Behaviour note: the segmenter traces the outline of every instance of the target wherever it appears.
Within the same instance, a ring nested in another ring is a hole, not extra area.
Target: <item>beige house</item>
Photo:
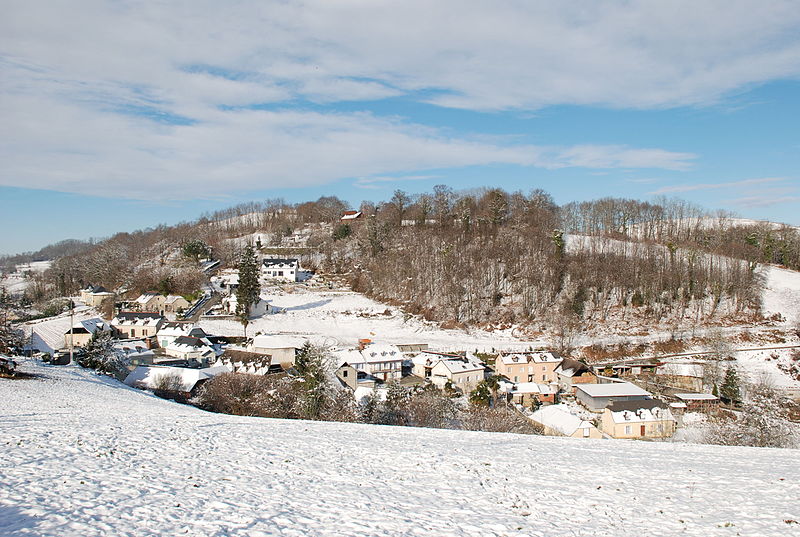
[[[178,295],[167,295],[164,300],[163,311],[165,315],[175,315],[186,310],[190,306],[190,302],[183,297]]]
[[[557,376],[555,370],[562,360],[558,355],[552,352],[532,352],[530,353],[502,353],[497,356],[494,367],[497,374],[505,377],[514,383],[531,382],[548,384],[557,382]]]
[[[148,338],[156,336],[159,329],[164,321],[164,318],[159,314],[155,312],[119,312],[110,323],[122,338]]]
[[[110,331],[112,327],[99,318],[92,318],[76,322],[71,329],[67,331],[64,336],[64,347],[69,348],[71,339],[74,347],[82,347],[86,346],[96,332]]]
[[[569,407],[564,404],[557,405],[543,406],[532,414],[530,419],[536,423],[542,426],[546,435],[557,436],[566,436],[576,438],[602,438],[602,433],[590,422],[582,419],[578,416],[570,412]]]
[[[469,357],[458,359],[446,359],[438,361],[431,370],[431,382],[439,388],[443,388],[449,381],[454,388],[458,388],[462,393],[467,394],[474,390],[480,382],[484,380],[486,368],[484,364],[480,362],[476,359],[468,356]]]
[[[298,350],[304,346],[306,340],[298,337],[278,335],[259,335],[254,338],[252,343],[248,349],[251,352],[262,354],[269,354],[272,358],[272,364],[279,364],[283,366],[287,369],[295,364],[296,355]]]
[[[103,286],[88,286],[88,287],[80,291],[80,299],[85,305],[93,307],[99,307],[104,301],[109,299],[113,300],[115,295],[114,293],[107,291]]]
[[[676,421],[667,405],[656,399],[637,401],[615,401],[608,405],[603,412],[601,426],[603,432],[614,438],[623,439],[640,439],[669,438],[674,434],[676,427]]]

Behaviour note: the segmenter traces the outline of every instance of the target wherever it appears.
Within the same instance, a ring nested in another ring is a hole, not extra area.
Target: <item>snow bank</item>
[[[798,528],[783,521],[798,518],[796,498],[800,497],[800,455],[799,451],[523,436],[335,423],[274,420],[211,414],[159,399],[106,378],[72,368],[47,368],[23,364],[24,370],[47,376],[37,380],[0,380],[3,450],[0,459],[0,534],[53,536],[232,535],[350,536],[354,535],[519,536],[720,535],[786,535]]]

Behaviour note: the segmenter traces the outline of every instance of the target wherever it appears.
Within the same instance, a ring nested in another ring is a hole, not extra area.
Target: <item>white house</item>
[[[204,331],[190,322],[167,321],[162,324],[156,335],[159,347],[165,348],[169,346],[175,339],[182,336],[201,337],[207,336]]]
[[[200,338],[185,336],[179,336],[166,347],[166,355],[185,360],[195,360],[198,362],[207,364],[216,360],[216,354],[210,343],[204,338]]]
[[[268,302],[262,298],[259,297],[258,301],[250,306],[248,313],[248,318],[260,317],[266,314],[270,311],[270,306]],[[233,292],[232,294],[223,298],[221,302],[223,312],[230,315],[235,315],[238,303],[237,295]]]
[[[442,388],[449,382],[455,388],[460,389],[463,393],[467,394],[476,388],[478,383],[484,380],[486,368],[484,364],[471,355],[466,357],[454,360],[447,359],[438,361],[431,370],[430,381],[438,387]]]
[[[358,372],[362,372],[373,377],[378,380],[383,381],[399,380],[402,376],[402,365],[404,357],[401,351],[395,345],[375,344],[366,344],[362,349],[339,350],[335,353],[337,366],[347,363]]]
[[[267,278],[274,279],[280,279],[294,282],[298,280],[298,274],[300,269],[299,260],[294,258],[265,258],[262,263],[262,275]]]
[[[422,378],[430,378],[432,373],[432,369],[440,360],[452,360],[464,358],[459,354],[453,354],[430,351],[423,351],[411,358],[412,366],[412,374]],[[399,346],[397,347],[402,350],[403,349]]]

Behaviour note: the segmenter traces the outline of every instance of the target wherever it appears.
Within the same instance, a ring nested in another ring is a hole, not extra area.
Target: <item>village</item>
[[[296,356],[306,344],[324,345],[330,358],[325,365],[358,405],[370,397],[385,399],[389,386],[394,383],[408,387],[433,387],[452,397],[466,401],[479,399],[481,391],[492,391],[485,404],[502,405],[519,413],[548,435],[592,439],[668,440],[682,427],[684,413],[720,413],[719,387],[706,384],[708,363],[683,359],[636,358],[589,364],[544,348],[474,352],[454,340],[448,344],[420,339],[389,342],[362,336],[348,343],[300,334],[289,325],[282,332],[233,335],[229,329],[217,334],[212,328],[235,318],[238,269],[219,269],[217,262],[207,260],[202,263],[210,269],[210,285],[192,302],[181,296],[147,292],[128,300],[120,300],[118,294],[97,286],[86,286],[75,299],[70,314],[23,324],[28,354],[56,366],[79,362],[88,345],[99,338],[107,338],[116,363],[125,365],[114,373],[118,380],[132,387],[153,391],[161,396],[183,402],[191,401],[209,380],[226,372],[253,375],[295,375]],[[315,282],[314,274],[303,270],[298,259],[263,256],[258,267],[263,286],[303,287]],[[250,319],[281,315],[281,309],[262,298],[250,306]],[[110,319],[97,315],[111,299],[115,305]],[[348,213],[343,218],[358,218],[357,213]]]

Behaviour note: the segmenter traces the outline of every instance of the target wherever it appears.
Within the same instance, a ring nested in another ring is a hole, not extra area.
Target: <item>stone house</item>
[[[502,353],[497,356],[494,367],[496,374],[503,376],[515,383],[524,382],[532,382],[549,384],[558,381],[555,369],[562,360],[555,352],[530,352],[528,353]]]

